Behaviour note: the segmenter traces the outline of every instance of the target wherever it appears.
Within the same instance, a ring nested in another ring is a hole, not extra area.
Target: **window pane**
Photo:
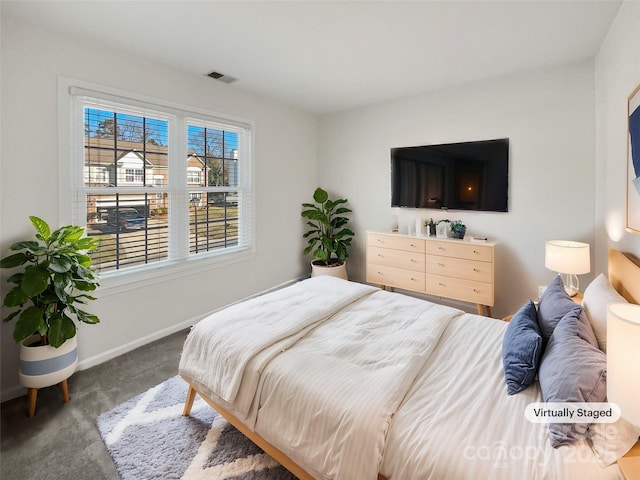
[[[189,239],[189,248],[190,254],[194,254],[218,250],[238,246],[238,194],[234,192],[211,192],[207,193],[201,192],[190,192],[189,215],[190,234]]]
[[[187,182],[189,186],[204,186],[204,167],[201,162],[198,166],[199,157],[194,156],[190,156],[188,160],[187,175]]]
[[[188,127],[188,153],[189,159],[188,168],[193,168],[197,166],[203,170],[205,186],[223,186],[238,187],[238,133],[192,124]]]
[[[86,187],[121,187],[168,186],[168,121],[121,113],[110,110],[85,107],[84,112],[84,182]]]
[[[75,212],[79,223],[86,219],[88,235],[101,239],[100,248],[91,255],[99,273],[113,273],[114,278],[126,275],[129,270],[160,262],[170,273],[176,265],[195,265],[201,260],[216,263],[217,253],[244,255],[252,246],[251,126],[237,121],[228,123],[226,119],[200,111],[190,114],[186,108],[150,103],[145,99],[134,97],[129,105],[125,96],[115,97],[106,92],[88,91],[82,86],[70,86],[69,93],[75,99],[70,109],[74,114],[72,129],[79,132],[80,123],[85,130],[71,150],[82,155],[82,162],[74,162],[73,178],[83,175],[83,183],[74,181]],[[194,255],[199,255],[196,263],[186,262]],[[78,104],[83,106],[79,111],[74,108]],[[169,178],[169,170],[177,178]],[[175,130],[176,125],[187,126]]]
[[[158,200],[158,194],[116,194],[112,195],[89,195],[87,201],[87,234],[100,240],[99,248],[90,254],[98,271],[105,272],[162,261],[168,259],[168,221],[167,217],[168,195],[164,194]]]

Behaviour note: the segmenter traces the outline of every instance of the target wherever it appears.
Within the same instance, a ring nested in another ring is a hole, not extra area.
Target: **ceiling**
[[[588,1],[584,0],[428,1],[175,1],[2,1],[2,18],[19,17],[46,28],[57,30],[155,60],[196,75],[217,71],[239,79],[229,87],[255,92],[317,114],[339,111],[445,87],[593,58],[596,54],[621,4],[619,0]]]

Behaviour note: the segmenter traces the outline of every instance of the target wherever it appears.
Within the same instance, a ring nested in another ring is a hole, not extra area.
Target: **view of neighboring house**
[[[160,190],[168,185],[168,147],[151,143],[136,142],[100,137],[85,137],[85,153],[84,180],[86,188],[121,187],[134,189],[152,186],[160,191],[154,195],[141,193],[93,195],[88,205],[88,223],[94,223],[103,220],[117,207],[126,207],[135,208],[142,215],[153,215],[166,213],[168,206],[168,196]],[[228,179],[226,184],[237,185],[237,161],[232,162],[219,158],[214,158],[215,167],[207,167],[203,159],[191,149],[186,157],[186,179],[188,188],[207,187],[207,178],[213,169],[224,169],[224,177]],[[191,197],[191,204],[195,207],[205,206],[200,192],[192,192]],[[209,204],[218,203],[216,195],[211,193]],[[237,160],[237,150],[235,154]]]
[[[185,185],[188,193],[182,207],[174,203],[173,208],[184,208],[190,211],[181,213],[189,220],[189,249],[192,255],[237,245],[238,160],[237,137],[236,133],[195,125],[189,125],[189,143],[185,157],[175,156],[168,144],[168,121],[88,107],[84,111],[83,170],[83,192],[86,200],[87,233],[100,239],[100,247],[91,256],[100,271],[114,270],[167,260],[169,255],[171,194],[176,185]]]

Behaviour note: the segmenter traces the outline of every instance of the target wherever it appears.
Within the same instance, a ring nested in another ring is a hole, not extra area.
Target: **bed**
[[[585,435],[569,446],[551,447],[547,425],[527,422],[522,414],[529,403],[543,401],[538,381],[515,395],[507,395],[503,365],[502,345],[508,323],[365,285],[319,276],[227,308],[199,322],[188,335],[178,370],[190,387],[184,411],[188,416],[196,394],[300,479],[396,480],[438,478],[621,479],[615,459],[637,440],[637,431],[626,431],[626,443],[614,453],[609,451],[610,438],[599,436],[600,448],[608,450],[601,456],[593,436]],[[640,301],[640,267],[622,253],[610,250],[609,283],[630,302]],[[629,444],[629,434],[636,438]]]

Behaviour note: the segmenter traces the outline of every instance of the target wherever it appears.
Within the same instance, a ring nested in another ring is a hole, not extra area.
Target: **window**
[[[192,184],[201,185],[202,181],[202,173],[200,169],[196,167],[188,167],[187,176],[187,182],[188,184]]]
[[[71,149],[77,158],[74,177],[80,179],[76,185],[75,224],[86,223],[87,234],[100,239],[100,246],[91,256],[99,272],[110,275],[121,274],[149,266],[176,265],[192,259],[218,258],[222,255],[236,255],[251,249],[251,129],[249,125],[219,118],[202,112],[144,102],[136,98],[130,100],[79,88],[71,88],[72,120],[76,132],[81,132]]]
[[[125,181],[128,183],[134,183],[143,184],[144,174],[143,169],[135,169],[129,168],[125,170]]]
[[[161,175],[154,175],[153,178],[153,183],[154,187],[163,187],[164,183],[164,177]],[[156,193],[156,201],[160,203],[162,205],[164,204],[163,199],[165,198],[165,194],[161,193]]]
[[[238,180],[237,153],[239,137],[238,132],[228,131],[221,125],[189,120],[187,128],[188,134],[189,162],[200,162],[205,172],[203,186],[190,192],[191,197],[199,200],[192,202],[193,207],[190,213],[190,221],[191,231],[189,249],[191,255],[217,248],[226,248],[237,245],[239,220],[238,211]],[[201,200],[203,194],[207,199],[203,209]]]
[[[202,197],[202,193],[190,193],[190,204],[195,207],[196,206],[201,206]]]

